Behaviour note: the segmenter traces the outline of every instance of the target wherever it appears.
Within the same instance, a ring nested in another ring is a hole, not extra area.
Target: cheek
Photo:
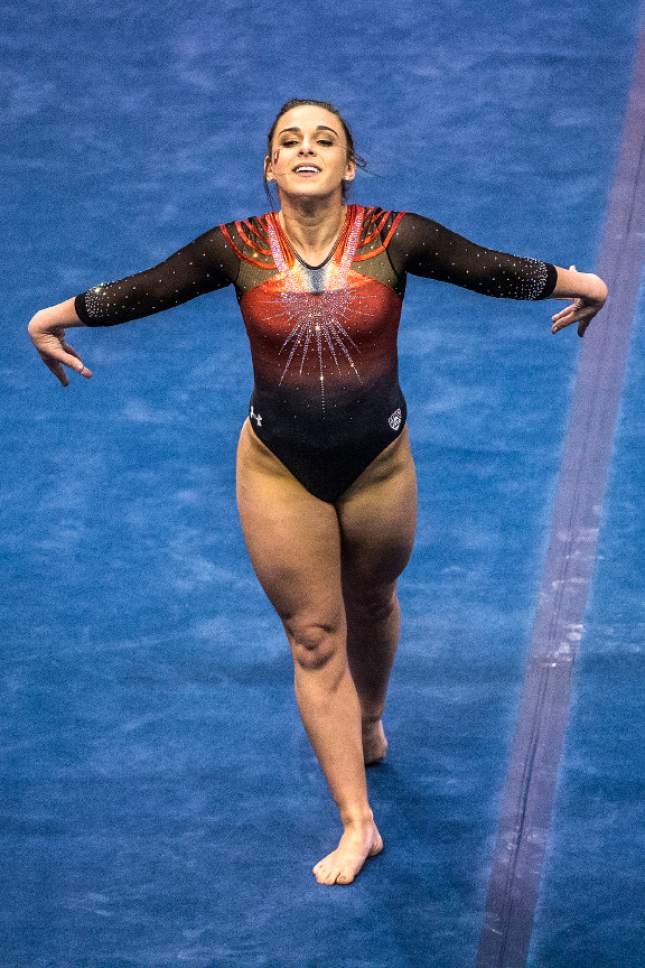
[[[273,166],[276,166],[278,162],[280,154],[280,150],[279,148],[274,150],[273,154],[273,158],[272,162]]]

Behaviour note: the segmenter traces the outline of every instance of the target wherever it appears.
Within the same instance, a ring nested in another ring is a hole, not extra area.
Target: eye
[[[334,143],[330,140],[326,139],[319,139],[319,143],[322,144],[330,146]]]
[[[284,140],[281,142],[283,146],[290,146],[295,144],[298,142],[294,139],[290,139],[288,140]]]

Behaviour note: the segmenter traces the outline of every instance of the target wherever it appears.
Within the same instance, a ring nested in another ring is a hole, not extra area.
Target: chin
[[[336,186],[331,188],[323,186],[310,186],[304,185],[280,189],[282,194],[292,199],[305,200],[312,200],[328,199],[337,194],[342,198],[342,191],[341,186]]]

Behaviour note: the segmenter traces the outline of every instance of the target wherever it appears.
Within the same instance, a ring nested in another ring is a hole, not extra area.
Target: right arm
[[[65,329],[70,327],[115,325],[161,312],[208,292],[221,288],[235,281],[239,261],[227,244],[220,228],[216,226],[196,238],[163,261],[141,272],[110,282],[102,283],[56,305],[37,311],[28,324],[28,332],[43,361],[65,387],[70,383],[62,366],[68,366],[87,378],[93,376],[76,352],[65,340]]]

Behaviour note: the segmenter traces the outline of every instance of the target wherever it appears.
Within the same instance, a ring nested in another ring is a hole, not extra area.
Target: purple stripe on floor
[[[597,271],[609,287],[608,301],[583,338],[548,548],[504,793],[477,961],[478,968],[519,968],[526,965],[564,737],[568,723],[572,677],[583,631],[583,622],[595,561],[602,506],[621,396],[633,317],[637,304],[643,260],[645,235],[645,29],[638,44],[618,163],[610,197]],[[572,328],[552,338],[578,338]],[[565,304],[554,303],[554,313]]]

